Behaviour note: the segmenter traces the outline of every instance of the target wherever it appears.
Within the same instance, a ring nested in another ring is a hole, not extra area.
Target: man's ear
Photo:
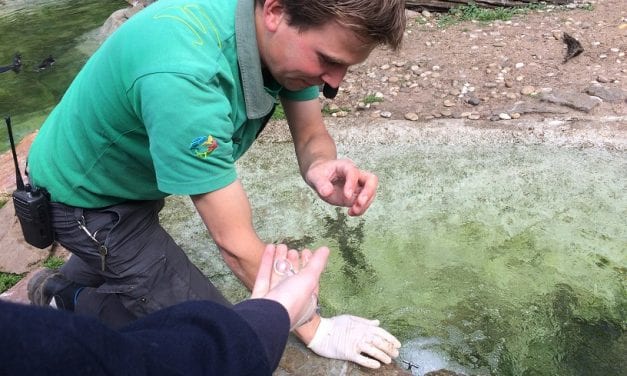
[[[284,21],[285,14],[282,0],[266,0],[263,6],[263,17],[264,23],[268,31],[273,32],[277,30],[282,21]]]

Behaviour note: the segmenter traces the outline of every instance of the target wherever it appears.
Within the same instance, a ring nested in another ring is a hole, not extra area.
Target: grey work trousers
[[[111,327],[118,328],[140,317],[165,307],[189,300],[210,300],[227,306],[231,305],[227,300],[190,260],[160,224],[158,214],[165,204],[163,200],[151,201],[133,201],[98,209],[86,209],[68,206],[58,203],[51,203],[51,214],[56,240],[73,254],[60,271],[65,277],[85,287],[78,296],[75,312],[96,317]],[[102,255],[102,246],[106,247],[106,255]]]

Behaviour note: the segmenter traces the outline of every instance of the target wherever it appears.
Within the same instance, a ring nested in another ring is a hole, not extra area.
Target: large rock
[[[606,87],[599,85],[592,85],[586,89],[586,93],[592,96],[600,97],[603,101],[612,102],[619,102],[627,100],[627,92],[617,87]]]
[[[542,93],[539,100],[561,105],[585,112],[589,112],[603,101],[600,98],[581,93],[555,90],[549,93]]]
[[[375,370],[362,367],[354,363],[350,362],[329,359],[320,357],[308,349],[298,340],[295,337],[291,336],[288,341],[284,354],[274,376],[304,375],[308,375],[312,376],[317,375],[323,376],[330,375],[363,376],[367,375],[390,376],[401,376],[412,375],[411,372],[403,369],[396,364],[384,365],[380,368]]]

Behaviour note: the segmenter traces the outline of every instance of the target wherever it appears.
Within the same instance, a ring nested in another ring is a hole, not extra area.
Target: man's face
[[[308,87],[325,83],[335,88],[339,86],[349,66],[362,62],[367,58],[373,48],[356,37],[353,32],[332,21],[321,27],[309,29],[303,32],[289,25],[280,5],[274,8],[263,9],[263,26],[257,28],[258,41],[262,62],[280,84],[290,90],[298,90]],[[267,0],[266,6],[275,1]]]

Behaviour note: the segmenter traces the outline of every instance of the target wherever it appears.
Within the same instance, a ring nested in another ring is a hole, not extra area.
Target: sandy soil
[[[491,119],[503,111],[517,118],[515,111],[502,110],[520,101],[536,101],[546,93],[562,92],[583,94],[592,84],[625,93],[627,88],[627,5],[624,0],[596,0],[559,7],[551,7],[517,16],[508,21],[478,22],[465,21],[445,27],[439,27],[442,15],[408,10],[408,27],[402,48],[395,52],[380,47],[362,64],[351,68],[336,99],[325,103],[328,111],[340,117],[380,117],[392,119],[430,120],[436,118],[450,118]],[[627,116],[625,98],[613,102],[604,101],[586,113],[563,106],[559,108],[572,116],[583,114],[595,116],[612,115]],[[565,32],[580,42],[584,52],[564,63],[568,48],[562,37]],[[538,111],[524,112],[518,115],[543,118],[548,112]],[[376,95],[381,98],[381,102],[368,105],[366,97]]]

